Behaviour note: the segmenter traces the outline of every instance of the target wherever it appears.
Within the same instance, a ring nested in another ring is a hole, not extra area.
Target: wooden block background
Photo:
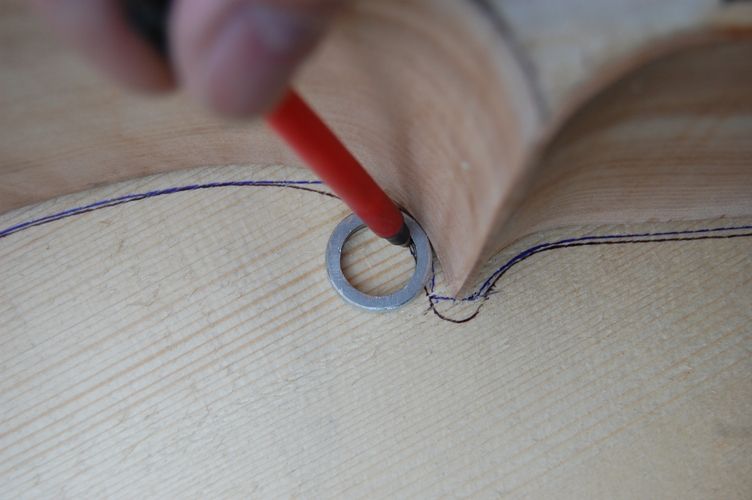
[[[0,238],[0,497],[39,497],[424,497],[449,496],[563,498],[750,498],[752,486],[752,238],[562,248],[531,257],[508,270],[475,319],[461,325],[443,321],[429,311],[424,296],[396,314],[366,314],[345,305],[330,288],[323,265],[323,250],[334,225],[347,213],[337,200],[287,188],[218,188],[167,195],[76,216]],[[122,194],[211,181],[303,178],[307,173],[285,168],[232,167],[165,174],[73,195],[0,216],[0,228],[82,204]],[[405,273],[405,257],[371,244],[371,254],[351,264],[362,280],[399,280]],[[513,245],[487,267],[485,275],[511,254],[537,242],[590,233],[607,235],[631,228],[562,228]],[[729,220],[682,225],[682,229],[751,223]],[[470,307],[442,307],[445,314],[463,316]]]

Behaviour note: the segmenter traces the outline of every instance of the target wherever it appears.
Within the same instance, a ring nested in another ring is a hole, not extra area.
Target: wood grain
[[[322,264],[323,250],[334,223],[347,214],[337,201],[314,194],[277,188],[223,188],[170,195],[108,208],[23,231],[0,240],[0,497],[374,497],[407,498],[444,496],[564,498],[749,498],[752,493],[752,238],[744,238],[566,248],[535,256],[509,270],[474,321],[459,326],[436,318],[421,298],[395,314],[373,315],[347,307],[329,287]],[[1,215],[0,228],[78,205],[123,194],[210,181],[298,178],[306,173],[292,168],[235,167],[170,173],[72,195]],[[482,276],[514,253],[537,243],[587,234],[638,232],[647,227],[588,226],[539,232],[508,248],[480,271]],[[391,271],[400,260],[384,247],[352,262],[352,273],[375,286],[401,277]],[[683,229],[752,223],[748,219],[684,223]],[[447,314],[464,314],[464,306],[442,306]],[[677,222],[652,229],[680,228]]]
[[[739,237],[656,242],[621,236],[608,245],[557,247],[512,265],[490,293],[471,303],[417,301],[393,315],[366,314],[345,306],[327,282],[322,261],[327,237],[347,210],[333,198],[277,187],[235,187],[176,193],[86,213],[0,237],[0,497],[317,497],[750,498],[752,492],[752,239],[743,230],[712,233]],[[471,291],[516,255],[539,244],[579,237],[752,226],[750,5],[706,1],[512,2],[482,2],[374,0],[352,4],[297,83],[388,191],[415,214],[429,232],[439,257],[435,295],[450,296],[463,285]],[[158,101],[125,94],[99,78],[46,34],[18,0],[0,6],[0,106],[0,228],[123,194],[224,180],[309,178],[285,149],[258,124],[226,123],[195,108],[181,95]],[[410,272],[409,256],[361,234],[344,263],[352,280],[365,290],[390,291]]]
[[[452,294],[472,282],[473,272],[508,243],[543,228],[583,222],[643,222],[649,220],[698,220],[710,217],[752,215],[749,139],[752,129],[752,43],[749,38],[752,8],[743,2],[611,0],[607,2],[518,2],[430,0],[374,0],[350,3],[320,51],[299,76],[297,85],[389,193],[424,226],[444,267]],[[207,115],[179,96],[161,102],[127,95],[105,83],[43,31],[19,0],[1,6],[0,31],[7,41],[0,49],[2,72],[0,160],[0,211],[123,179],[195,166],[244,164],[300,166],[296,159],[259,124],[227,123]]]
[[[512,215],[498,221],[489,252],[495,253],[501,245],[540,230],[586,223],[618,223],[628,221],[675,221],[752,215],[752,85],[752,43],[723,43],[693,48],[645,65],[592,99],[568,120],[567,125],[552,139],[536,165],[524,195]]]

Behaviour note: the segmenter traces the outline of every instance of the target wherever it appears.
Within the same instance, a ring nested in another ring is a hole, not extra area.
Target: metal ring
[[[426,234],[416,221],[405,213],[404,218],[410,232],[414,246],[416,264],[414,274],[407,284],[397,291],[391,294],[380,296],[366,294],[358,290],[349,283],[342,270],[341,261],[343,247],[351,235],[366,225],[355,214],[351,214],[338,224],[329,240],[326,252],[326,265],[329,278],[335,290],[348,302],[358,307],[372,311],[386,311],[396,309],[408,303],[421,291],[428,279],[431,271],[432,253],[431,246]]]

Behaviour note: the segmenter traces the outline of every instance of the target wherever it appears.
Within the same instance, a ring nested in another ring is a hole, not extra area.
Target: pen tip
[[[400,246],[408,247],[412,241],[409,229],[404,222],[399,231],[393,236],[386,238],[389,242],[395,245]]]

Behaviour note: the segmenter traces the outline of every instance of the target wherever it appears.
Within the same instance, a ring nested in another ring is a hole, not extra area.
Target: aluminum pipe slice
[[[407,214],[403,214],[412,238],[414,255],[416,262],[415,269],[412,277],[402,288],[395,292],[387,295],[372,295],[364,293],[352,286],[345,276],[341,266],[342,251],[347,240],[356,232],[366,226],[358,216],[351,214],[339,223],[330,237],[326,252],[326,265],[329,278],[335,290],[348,302],[358,307],[371,311],[387,311],[397,309],[411,301],[424,287],[431,273],[432,251],[427,235],[416,221]]]

